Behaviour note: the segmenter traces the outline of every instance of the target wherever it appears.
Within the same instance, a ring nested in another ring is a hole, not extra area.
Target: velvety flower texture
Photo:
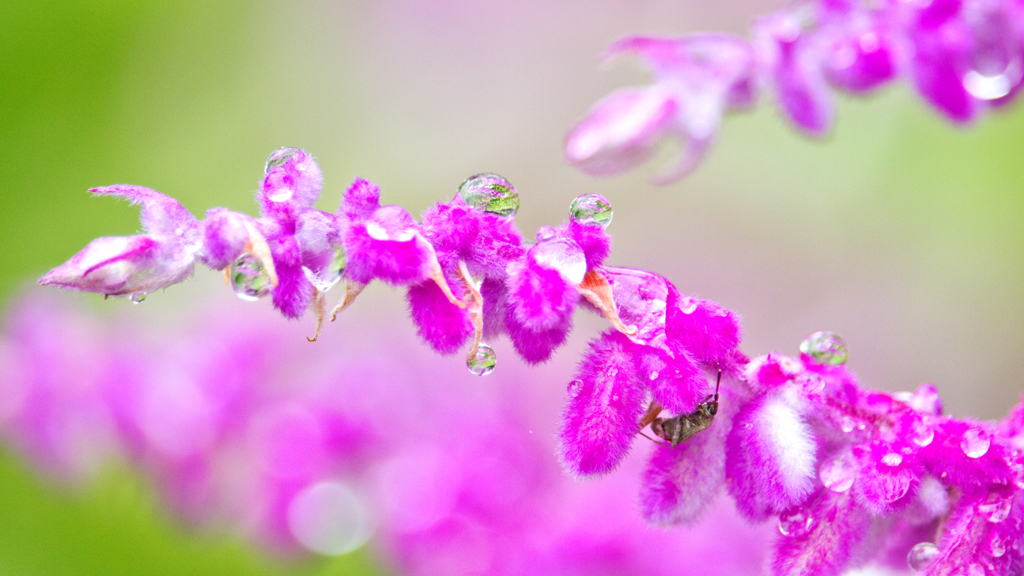
[[[901,76],[911,81],[924,100],[955,123],[969,123],[989,108],[1014,100],[1024,80],[1024,9],[1014,0],[937,0],[930,2],[859,2],[852,0],[806,0],[754,21],[751,40],[718,34],[697,34],[676,38],[630,37],[612,44],[606,57],[635,53],[651,68],[655,79],[651,86],[622,89],[599,101],[565,138],[566,161],[591,174],[609,176],[647,163],[664,139],[680,140],[681,152],[667,170],[653,179],[664,184],[683,177],[699,163],[715,134],[724,112],[752,105],[758,88],[770,89],[780,110],[806,135],[825,135],[833,124],[833,89],[861,96]]]

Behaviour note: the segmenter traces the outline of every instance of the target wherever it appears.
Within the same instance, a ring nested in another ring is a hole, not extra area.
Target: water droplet
[[[782,534],[786,536],[799,536],[807,532],[813,524],[813,518],[807,514],[803,508],[797,507],[782,513],[779,517],[779,529]]]
[[[659,371],[655,370],[650,373],[649,378],[652,381],[658,380],[657,379],[659,375]]]
[[[990,447],[991,441],[987,433],[977,429],[969,429],[963,436],[961,443],[961,447],[966,456],[973,458],[979,458],[985,455]]]
[[[691,298],[687,297],[683,297],[680,301],[680,311],[685,314],[691,314],[697,310],[698,304],[696,299]]]
[[[989,544],[991,555],[996,558],[1001,557],[1005,554],[1006,550],[1005,542],[1003,540],[997,533],[991,539]]]
[[[550,226],[540,226],[537,231],[535,237],[538,242],[542,242],[549,239],[554,238],[557,234],[556,229]]]
[[[340,482],[324,481],[305,488],[292,499],[287,510],[288,527],[297,541],[308,549],[322,554],[333,555],[345,554],[365,544],[372,534],[373,530],[370,512],[365,502],[350,488]]]
[[[567,391],[570,397],[575,397],[579,394],[583,384],[582,380],[576,379],[570,381],[567,387]]]
[[[291,147],[282,147],[272,152],[268,158],[265,165],[265,174],[268,174],[275,169],[283,165],[292,157],[301,152],[299,149]]]
[[[472,374],[479,376],[484,376],[490,374],[494,369],[496,365],[496,355],[494,350],[488,344],[480,343],[474,357],[467,360],[467,367]]]
[[[964,88],[973,96],[982,100],[991,100],[1001,98],[1009,94],[1013,86],[1014,78],[1019,76],[1019,65],[1016,60],[1011,63],[1011,67],[999,73],[988,75],[976,70],[969,71],[963,78]]]
[[[925,447],[931,444],[934,439],[934,429],[926,422],[922,421],[914,425],[913,436],[912,440],[915,444],[921,447]]]
[[[898,453],[893,452],[889,452],[881,458],[881,462],[886,465],[892,467],[898,466],[902,463],[903,459],[902,455]]]
[[[1012,504],[1012,497],[1006,497],[1001,494],[991,494],[986,502],[978,505],[978,512],[991,523],[1002,523],[1009,515]]]
[[[458,191],[458,196],[467,204],[485,212],[511,218],[515,216],[519,206],[519,196],[512,184],[499,175],[487,173],[473,175],[461,184]]]
[[[841,419],[840,425],[843,432],[848,433],[852,432],[855,426],[855,422],[851,417],[844,415]]]
[[[608,227],[612,220],[613,214],[612,208],[609,201],[603,196],[599,194],[584,194],[575,198],[570,206],[570,218],[574,221],[581,224],[597,224],[604,228]]]
[[[130,301],[134,304],[138,304],[144,301],[147,297],[147,293],[142,292],[138,292],[130,295]]]
[[[985,576],[985,570],[981,565],[976,563],[970,566],[967,571],[967,576]]]
[[[908,554],[907,558],[907,562],[910,569],[916,572],[922,571],[938,557],[939,551],[935,544],[928,542],[922,542],[915,545]]]
[[[541,266],[558,271],[567,282],[572,285],[579,285],[583,280],[587,269],[586,258],[582,249],[574,241],[564,238],[555,238],[536,244],[530,251],[532,258]]]
[[[817,364],[834,366],[844,364],[848,358],[848,354],[844,340],[833,332],[825,331],[820,331],[810,334],[800,345],[800,353],[809,355]]]
[[[338,283],[342,277],[346,267],[347,261],[347,257],[343,247],[337,247],[333,252],[331,258],[323,262],[320,267],[315,269],[303,267],[303,271],[306,276],[315,287],[322,292],[325,292]]]
[[[852,462],[846,457],[840,456],[825,462],[819,469],[819,477],[825,487],[834,492],[841,493],[848,491],[854,482],[856,474],[855,468]]]
[[[243,300],[254,301],[266,295],[270,288],[270,278],[260,260],[251,254],[245,253],[232,263],[229,271],[232,287],[237,295]]]

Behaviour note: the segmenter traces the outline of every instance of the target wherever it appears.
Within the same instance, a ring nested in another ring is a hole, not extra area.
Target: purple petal
[[[417,327],[417,331],[421,338],[440,354],[453,354],[461,348],[474,331],[471,319],[467,311],[451,303],[435,281],[428,280],[410,286],[407,293],[407,299],[412,317]],[[458,296],[460,283],[446,276],[449,284]]]
[[[534,330],[525,326],[520,322],[511,306],[506,306],[504,322],[505,329],[514,348],[528,363],[534,364],[547,361],[558,347],[565,343],[567,337],[572,327],[572,319],[571,315],[564,316],[562,322],[544,330]]]
[[[569,385],[570,397],[565,409],[560,433],[562,462],[573,476],[583,476],[606,473],[614,469],[628,452],[634,438],[639,430],[639,421],[642,415],[644,394],[633,369],[632,344],[626,337],[617,332],[604,332],[601,337],[591,342],[591,349],[581,363],[576,379]]]
[[[271,160],[282,151],[289,155],[282,162],[268,163],[268,171],[262,181],[259,193],[260,206],[264,214],[274,213],[286,207],[301,209],[311,208],[320,195],[323,179],[320,169],[314,158],[303,150],[283,148],[271,155]]]
[[[912,64],[912,76],[917,89],[924,99],[952,120],[964,123],[971,121],[976,113],[976,104],[962,83],[962,75],[966,70],[967,48],[970,42],[969,33],[960,21],[950,21],[934,28],[921,25],[911,36],[914,44],[914,56]],[[948,4],[944,2],[936,2],[937,5]]]
[[[312,300],[315,289],[303,270],[300,248],[294,236],[286,235],[277,235],[267,239],[273,258],[278,280],[278,284],[271,291],[272,300],[275,307],[287,317],[292,318],[299,318],[304,312]]]
[[[508,282],[508,304],[510,311],[514,314],[518,324],[530,330],[544,331],[565,323],[570,317],[579,298],[577,290],[565,280],[559,271],[542,266],[533,257],[527,256],[524,262],[517,262],[510,266],[511,273]]]
[[[198,228],[198,220],[176,200],[161,193],[145,187],[130,185],[114,185],[105,187],[94,188],[90,190],[94,195],[101,196],[106,195],[124,198],[141,206],[141,220],[146,234],[163,241],[185,244],[195,242]]]
[[[725,309],[712,302],[681,295],[672,285],[667,302],[666,328],[669,339],[678,339],[687,351],[703,362],[724,367],[741,341],[739,317],[733,312]]]
[[[753,520],[760,520],[802,503],[810,494],[816,483],[816,444],[810,428],[797,411],[787,403],[782,393],[758,398],[741,409],[735,420],[727,441],[726,473],[729,480],[728,488],[736,501],[739,510]]]
[[[591,174],[598,175],[610,175],[619,173],[641,165],[653,157],[659,140],[671,122],[677,107],[675,100],[669,93],[657,87],[621,89],[604,98],[592,107],[587,116],[572,129],[566,137],[565,146],[566,161]]]
[[[347,273],[353,281],[365,284],[377,278],[392,284],[406,284],[424,279],[435,259],[432,247],[416,230],[414,221],[404,209],[396,206],[384,206],[374,211],[365,221],[352,224],[344,233],[344,243],[348,259]]]
[[[683,351],[679,351],[673,356],[643,347],[636,349],[638,375],[655,400],[666,410],[674,415],[690,413],[695,410],[699,402],[703,401],[707,395],[707,382],[703,373],[689,356]]]
[[[771,78],[779,106],[799,128],[814,136],[824,135],[831,127],[833,112],[833,99],[824,80],[819,53],[813,37],[801,36],[800,25],[796,15],[785,13],[778,13],[759,20],[755,25],[760,45],[771,71]]]
[[[202,247],[198,254],[199,258],[210,267],[219,270],[228,266],[244,252],[250,239],[250,227],[255,226],[255,220],[249,216],[222,208],[215,208],[207,211],[207,215],[202,224]]]
[[[102,237],[94,240],[66,263],[50,271],[38,281],[44,285],[55,285],[71,289],[109,295],[122,295],[151,292],[181,282],[192,273],[194,266],[193,254],[147,236],[131,236],[127,237]]]
[[[875,27],[859,27],[842,31],[832,43],[825,62],[825,73],[827,78],[833,85],[854,93],[865,93],[894,78],[896,73],[894,50],[888,37]]]
[[[345,217],[354,222],[360,221],[370,216],[380,205],[379,201],[380,191],[377,185],[365,179],[356,178],[343,197],[339,211]]]
[[[585,254],[588,270],[600,266],[610,253],[611,249],[611,238],[602,226],[594,224],[583,224],[573,220],[568,225],[567,231],[570,238],[578,244]]]

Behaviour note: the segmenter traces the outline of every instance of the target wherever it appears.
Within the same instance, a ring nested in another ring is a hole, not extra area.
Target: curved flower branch
[[[752,106],[760,89],[771,90],[780,110],[805,134],[821,137],[831,129],[834,113],[833,89],[862,96],[900,77],[908,79],[927,103],[956,124],[968,124],[989,109],[1014,100],[1024,81],[1024,9],[1013,0],[937,0],[930,2],[862,2],[854,0],[807,0],[754,21],[751,40],[720,34],[697,34],[676,38],[631,37],[616,42],[606,51],[605,59],[628,53],[637,55],[654,73],[653,85],[622,89],[599,101],[569,133],[564,144],[566,161],[593,175],[612,175],[640,166],[652,158],[663,140],[677,140],[682,147],[676,158],[654,181],[663,185],[682,178],[699,164],[715,135],[724,113]]]

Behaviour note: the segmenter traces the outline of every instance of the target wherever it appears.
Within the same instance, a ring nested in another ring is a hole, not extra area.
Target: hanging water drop
[[[854,482],[856,474],[855,468],[847,457],[837,457],[825,462],[819,469],[819,477],[825,487],[834,492],[841,493],[848,491],[852,486]]]
[[[133,293],[129,296],[130,301],[134,304],[138,304],[144,301],[147,297],[147,293],[141,292]]]
[[[593,193],[580,195],[574,199],[570,206],[570,218],[574,221],[581,224],[595,224],[599,225],[603,228],[607,228],[611,223],[613,215],[613,211],[609,201],[602,195]]]
[[[928,542],[922,542],[915,545],[908,554],[907,558],[907,562],[910,569],[916,572],[922,571],[938,557],[939,551],[935,544]]]
[[[565,238],[554,238],[537,244],[530,251],[532,258],[541,266],[558,271],[567,282],[572,285],[577,285],[581,283],[586,275],[587,267],[585,254],[576,242]]]
[[[340,246],[334,249],[329,259],[324,259],[323,263],[317,268],[303,267],[303,271],[306,276],[315,287],[322,292],[325,292],[339,282],[346,268],[347,260],[346,251]]]
[[[467,367],[472,374],[479,376],[484,376],[490,374],[494,369],[496,365],[496,355],[494,350],[488,344],[480,343],[475,354],[467,360]]]
[[[820,331],[810,334],[800,345],[800,352],[810,356],[817,364],[833,366],[844,364],[848,358],[848,354],[845,343],[841,337],[831,331]]]
[[[782,513],[779,517],[779,530],[785,536],[800,536],[807,532],[813,524],[813,519],[803,508],[797,507]]]
[[[268,174],[275,169],[285,164],[292,157],[301,152],[299,149],[291,147],[281,147],[271,153],[266,162],[265,167],[265,174]]]
[[[266,295],[270,288],[270,277],[261,261],[251,254],[245,253],[231,264],[229,274],[232,287],[237,295],[243,300],[254,301]]]
[[[992,556],[998,558],[1003,556],[1006,551],[1006,547],[1005,543],[1001,537],[996,533],[991,539],[989,545],[990,551]]]
[[[961,442],[961,447],[965,455],[971,458],[979,458],[985,455],[990,447],[991,441],[988,435],[984,432],[977,429],[971,429],[964,433]]]
[[[470,177],[459,186],[458,195],[465,203],[481,211],[513,219],[519,207],[519,196],[512,184],[498,174],[482,173]]]

